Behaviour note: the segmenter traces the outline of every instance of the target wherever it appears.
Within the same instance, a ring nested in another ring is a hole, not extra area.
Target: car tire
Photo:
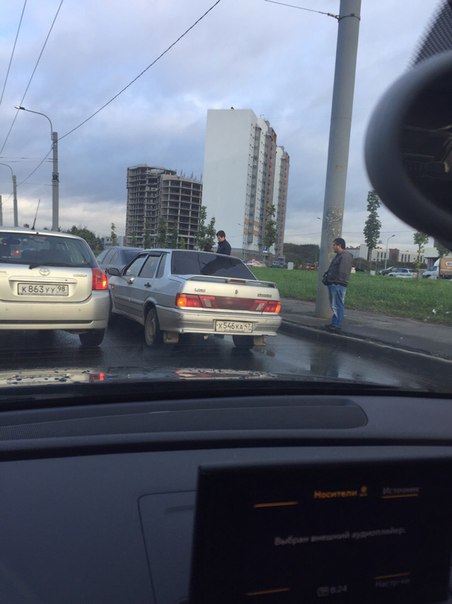
[[[160,330],[156,309],[152,307],[148,312],[145,319],[144,330],[144,334],[146,345],[150,347],[154,347],[160,345],[162,342],[162,334]]]
[[[235,347],[242,350],[250,350],[254,345],[254,338],[253,336],[241,335],[234,335],[232,336]]]
[[[79,334],[80,343],[84,347],[95,347],[99,346],[102,342],[105,334],[105,329],[98,329]]]

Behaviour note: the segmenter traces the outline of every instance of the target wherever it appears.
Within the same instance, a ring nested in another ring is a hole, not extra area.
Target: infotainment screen
[[[271,465],[201,467],[199,473],[192,564],[190,604],[227,604],[386,603],[409,604],[447,601],[448,593],[451,544],[452,490],[451,463],[440,460],[371,463]]]

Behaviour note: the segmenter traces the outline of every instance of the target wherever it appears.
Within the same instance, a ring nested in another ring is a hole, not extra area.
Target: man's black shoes
[[[341,328],[331,324],[329,324],[325,326],[325,328],[326,330],[333,333],[341,333],[342,331],[342,329]]]

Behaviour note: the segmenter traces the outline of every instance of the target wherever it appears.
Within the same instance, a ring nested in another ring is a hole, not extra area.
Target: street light
[[[384,268],[386,269],[387,267],[388,249],[389,240],[396,235],[394,234],[393,234],[387,238],[386,245],[385,260],[385,264]]]
[[[51,120],[46,114],[28,109],[22,106],[15,106],[16,109],[21,110],[40,115],[46,118],[49,122],[51,130],[52,151],[53,159],[52,184],[52,230],[57,231],[59,227],[59,184],[58,161],[58,137],[57,132],[53,131],[53,126]]]
[[[17,188],[16,177],[12,169],[8,164],[4,163],[0,163],[0,164],[9,168],[11,172],[13,188],[13,204],[14,222],[14,226],[17,227],[18,225],[18,217],[17,196]]]

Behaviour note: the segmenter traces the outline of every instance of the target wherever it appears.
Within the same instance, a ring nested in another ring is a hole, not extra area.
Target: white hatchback
[[[59,329],[79,334],[80,341],[83,346],[96,346],[101,343],[108,323],[109,309],[109,294],[107,277],[99,267],[94,255],[86,241],[79,237],[66,233],[2,227],[0,231],[0,330],[55,330]]]

